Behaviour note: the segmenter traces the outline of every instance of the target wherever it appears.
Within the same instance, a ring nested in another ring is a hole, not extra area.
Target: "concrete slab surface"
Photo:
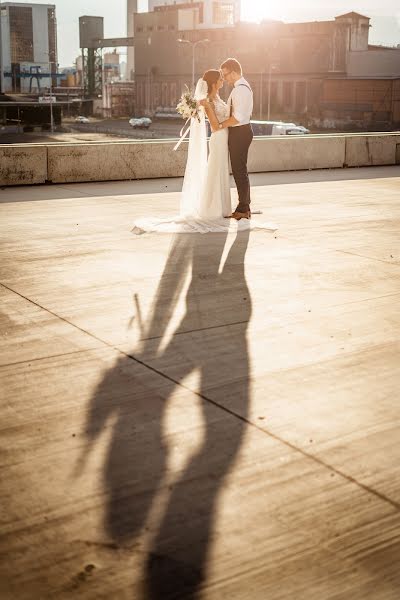
[[[0,600],[72,599],[159,600],[397,600],[400,596],[400,309],[400,167],[376,167],[360,169],[252,175],[253,207],[264,212],[252,218],[277,222],[279,231],[205,235],[131,234],[132,221],[139,216],[170,215],[178,210],[181,179],[6,188],[0,191],[0,328],[1,460]]]

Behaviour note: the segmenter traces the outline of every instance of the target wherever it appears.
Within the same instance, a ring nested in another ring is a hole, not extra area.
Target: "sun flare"
[[[278,11],[274,11],[269,1],[251,0],[242,0],[241,7],[241,19],[244,21],[260,22],[264,19],[268,19],[277,18],[273,13]]]

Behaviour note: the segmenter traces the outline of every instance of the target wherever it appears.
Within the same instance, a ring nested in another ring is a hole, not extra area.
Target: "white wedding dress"
[[[232,214],[230,190],[229,161],[228,138],[228,129],[226,128],[212,133],[209,142],[209,151],[206,180],[199,210],[199,216],[207,220],[214,220],[228,217]],[[218,122],[222,122],[229,117],[229,109],[224,101],[218,95],[214,101],[214,109]],[[229,225],[224,222],[224,226]]]
[[[146,217],[137,219],[134,223],[132,233],[141,234],[146,232],[187,233],[235,232],[239,230],[258,229],[276,230],[276,226],[265,223],[256,223],[254,219],[242,219],[238,221],[228,217],[232,214],[230,188],[229,157],[228,140],[228,129],[219,130],[211,134],[209,142],[209,151],[207,159],[207,144],[205,114],[201,108],[200,122],[196,119],[191,119],[188,156],[182,190],[180,206],[180,214],[169,218]],[[214,101],[214,110],[219,123],[229,118],[229,106],[217,95]],[[195,98],[199,100],[207,96],[207,83],[201,78],[196,85]]]

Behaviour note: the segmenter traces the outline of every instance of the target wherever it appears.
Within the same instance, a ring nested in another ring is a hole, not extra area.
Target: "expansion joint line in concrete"
[[[363,303],[379,300],[396,296],[400,295],[400,288],[398,291],[378,296],[372,296],[368,298],[354,300],[341,303],[332,305],[332,308],[335,308],[342,307],[354,304]]]
[[[100,348],[95,347],[93,348],[84,348],[55,354],[41,356],[34,358],[29,358],[24,360],[8,363],[0,364],[0,368],[9,367],[33,363],[39,361],[66,357],[70,356],[74,356],[81,353],[95,352]]]
[[[38,303],[15,290],[11,288],[2,282],[0,282],[0,285],[9,291],[17,295],[23,299],[58,319],[64,322],[78,330],[84,334],[89,336],[104,345],[110,348],[114,347],[100,338],[88,331],[80,327],[74,323]]]
[[[131,354],[121,352],[126,356],[134,360],[143,366],[151,370],[158,375],[168,380],[195,395],[204,401],[209,403],[233,417],[242,421],[247,425],[270,437],[294,451],[300,454],[316,463],[359,487],[368,493],[389,504],[397,510],[400,510],[400,503],[395,501],[374,489],[360,482],[356,479],[324,461],[318,457],[309,453],[267,429],[261,427],[255,423],[204,395],[191,389],[180,382],[160,371]]]
[[[187,335],[187,334],[204,332],[206,331],[213,330],[225,327],[228,327],[240,325],[246,325],[250,321],[246,320],[244,321],[232,322],[206,327],[201,327],[194,329],[185,330],[174,333],[174,336]],[[154,336],[150,337],[139,338],[141,342],[159,340],[157,339],[162,339],[162,336]]]
[[[343,472],[339,469],[327,463],[317,456],[309,453],[301,448],[268,430],[261,427],[255,423],[199,392],[197,392],[182,384],[182,382],[173,378],[148,364],[134,355],[126,352],[80,327],[20,293],[1,282],[1,285],[10,292],[14,293],[27,301],[80,331],[98,341],[108,348],[113,350],[127,357],[163,378],[195,395],[202,400],[212,405],[256,430],[282,444],[286,447],[341,477],[368,493],[373,495],[380,500],[390,505],[396,510],[400,511],[400,503],[395,501],[371,487],[364,484],[353,477]]]
[[[395,262],[388,260],[375,257],[368,256],[354,252],[344,250],[336,249],[336,252],[341,252],[339,253],[347,254],[352,256],[356,256],[359,258],[367,259],[368,260],[380,262],[385,264],[389,264],[393,266],[398,267],[400,266],[397,262]]]

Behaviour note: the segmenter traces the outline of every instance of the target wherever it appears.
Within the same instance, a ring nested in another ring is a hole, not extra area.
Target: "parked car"
[[[143,128],[148,129],[152,123],[152,119],[145,117],[141,117],[143,118],[130,118],[129,123],[132,127],[137,128]]]
[[[289,123],[278,121],[262,121],[252,120],[251,123],[253,129],[254,135],[261,136],[265,136],[272,135],[270,136],[285,135],[303,135],[311,133],[307,128],[297,125],[293,123]]]
[[[303,135],[310,134],[310,130],[309,130],[303,126],[294,125],[293,127],[293,124],[288,124],[286,131],[286,135]]]
[[[75,118],[75,122],[78,123],[82,123],[86,124],[90,122],[88,118],[84,116],[78,116]]]

